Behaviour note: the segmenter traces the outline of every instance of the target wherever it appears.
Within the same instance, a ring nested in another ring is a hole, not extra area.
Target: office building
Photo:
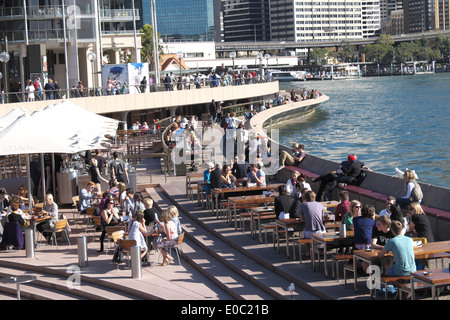
[[[100,84],[99,72],[101,68],[103,55],[109,56],[109,63],[119,63],[121,59],[131,59],[131,61],[140,61],[139,53],[140,43],[139,35],[134,39],[134,21],[140,21],[139,9],[132,10],[133,1],[100,1],[100,9],[96,0],[56,0],[48,4],[35,0],[25,1],[4,1],[0,6],[0,38],[7,38],[8,50],[11,58],[8,64],[9,78],[11,86],[16,85],[20,82],[23,91],[25,80],[40,77],[44,84],[49,77],[59,82],[62,88],[70,88],[77,85],[78,81],[82,80],[86,87]],[[95,57],[89,52],[95,52]]]

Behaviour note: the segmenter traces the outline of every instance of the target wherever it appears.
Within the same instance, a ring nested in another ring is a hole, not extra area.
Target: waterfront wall
[[[450,190],[446,188],[431,185],[419,181],[424,195],[422,205],[430,208],[429,211],[438,211],[431,214],[426,211],[430,221],[436,240],[450,240],[450,201],[446,200],[450,197]],[[259,113],[250,120],[250,126],[256,130],[260,135],[266,135],[264,128],[268,128],[271,123],[278,123],[285,120],[290,120],[297,117],[308,114],[307,108],[312,111],[322,103],[328,100],[328,97],[323,95],[317,99],[308,100],[295,103],[280,107],[272,108]],[[370,171],[360,187],[361,190],[365,190],[387,196],[390,195],[397,197],[403,196],[406,192],[404,180],[393,175],[391,176],[376,172]],[[337,169],[339,163],[307,154],[304,160],[300,163],[299,168],[303,169],[318,175],[324,174]],[[364,204],[371,204],[375,206],[378,212],[385,208],[385,202],[373,198],[362,192],[358,193],[349,189],[351,200],[356,199],[360,201]],[[278,181],[285,182],[291,177],[291,170],[285,168],[278,172],[276,178]],[[279,145],[279,149],[291,152],[291,146]],[[316,193],[319,187],[319,182],[314,183],[310,182],[313,189]],[[333,199],[338,199],[337,195],[340,189],[336,188],[333,194]],[[366,163],[369,167],[371,163]],[[299,144],[303,141],[297,141]]]

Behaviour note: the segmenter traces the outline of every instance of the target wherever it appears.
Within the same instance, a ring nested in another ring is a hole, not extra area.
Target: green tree
[[[310,50],[310,55],[311,59],[316,61],[316,65],[317,64],[321,63],[319,62],[326,58],[327,55],[329,50],[326,48],[312,48],[314,49]]]
[[[153,41],[154,41],[153,37],[153,33],[152,26],[147,24],[143,26],[143,27],[140,31],[142,34],[141,38],[142,44],[141,55],[142,61],[147,62],[149,62],[150,68],[152,71],[154,68],[153,63],[152,63],[154,58]],[[154,40],[158,42],[158,51],[162,53],[162,49],[159,43],[159,37],[160,35],[158,33],[158,39]]]

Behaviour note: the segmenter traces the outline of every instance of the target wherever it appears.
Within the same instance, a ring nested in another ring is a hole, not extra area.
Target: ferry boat
[[[273,70],[268,71],[271,73],[272,77],[273,80],[282,81],[305,81],[308,79],[307,78],[311,77],[311,74],[305,71],[289,71]]]

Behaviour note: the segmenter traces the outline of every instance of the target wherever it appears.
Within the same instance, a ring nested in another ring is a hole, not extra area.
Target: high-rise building
[[[239,41],[270,41],[269,0],[222,0],[223,24],[223,29],[224,41],[228,42]]]
[[[361,0],[357,1],[341,0],[302,1],[300,0],[272,0],[270,3],[270,10],[271,30],[272,40],[281,41],[323,41],[353,39],[359,39],[372,36],[379,32],[380,26],[380,6],[379,1],[373,1]]]
[[[215,37],[214,0],[192,0],[188,1],[174,0],[156,0],[156,7],[157,25],[158,31],[163,39],[169,41],[173,40],[178,41],[214,41]]]

